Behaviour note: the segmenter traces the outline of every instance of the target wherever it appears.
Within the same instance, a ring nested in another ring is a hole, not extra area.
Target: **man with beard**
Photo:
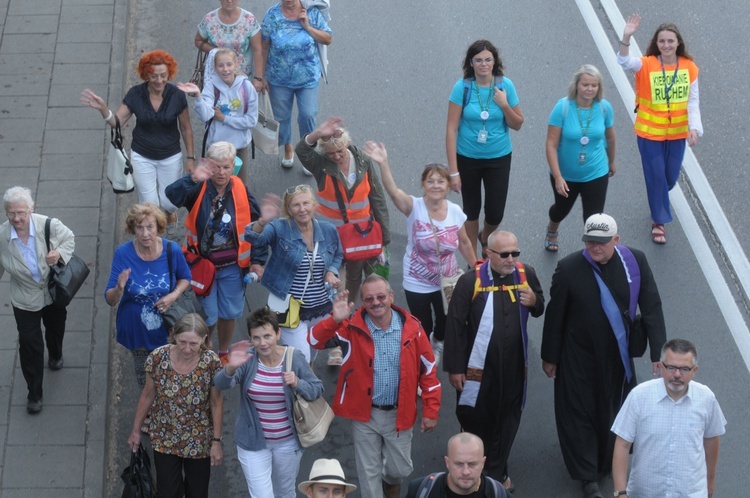
[[[712,497],[715,489],[720,436],[725,433],[726,420],[712,391],[706,386],[692,380],[698,369],[696,348],[690,341],[673,338],[662,347],[660,369],[662,379],[655,379],[638,385],[629,395],[618,415],[612,428],[616,436],[613,460],[613,475],[615,496],[637,497],[658,496]],[[627,473],[631,445],[634,449],[629,480]]]
[[[560,261],[552,279],[549,304],[546,311],[541,352],[544,370],[548,377],[555,379],[555,414],[559,441],[566,466],[572,478],[581,481],[585,498],[602,498],[597,481],[611,470],[614,436],[609,429],[626,396],[637,383],[630,351],[631,331],[636,332],[636,323],[648,338],[654,375],[657,373],[660,351],[666,339],[665,327],[660,296],[645,255],[640,251],[620,245],[616,221],[610,216],[600,213],[586,219],[583,238],[586,248],[567,256]],[[634,313],[640,308],[640,320]]]
[[[529,315],[539,317],[544,311],[544,299],[542,289],[534,269],[518,260],[520,253],[517,238],[510,232],[496,229],[488,238],[488,259],[460,278],[454,290],[447,316],[443,369],[449,373],[450,383],[458,392],[456,415],[463,430],[477,435],[482,439],[487,459],[484,472],[513,492],[512,482],[508,474],[507,461],[519,426],[526,393],[528,336],[526,328]]]

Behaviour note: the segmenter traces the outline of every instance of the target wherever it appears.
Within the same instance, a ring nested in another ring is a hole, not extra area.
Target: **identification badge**
[[[228,213],[224,213],[222,217],[222,222],[226,224],[231,222],[231,217]]]
[[[589,138],[586,136],[582,136],[580,139],[580,143],[585,146],[586,145],[589,143]]]
[[[587,153],[585,152],[580,152],[578,155],[578,163],[582,165],[585,164],[587,156]]]
[[[486,143],[488,133],[486,129],[483,129],[479,131],[477,141],[479,143]]]
[[[485,110],[480,113],[480,116],[482,120],[487,120],[489,117],[489,112]]]

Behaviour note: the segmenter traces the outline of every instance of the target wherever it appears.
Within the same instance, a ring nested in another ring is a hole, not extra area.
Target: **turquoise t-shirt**
[[[479,87],[479,97],[477,93],[477,87],[473,80],[469,91],[470,99],[463,111],[459,125],[457,137],[457,154],[476,159],[491,159],[501,157],[511,153],[512,147],[508,128],[502,109],[493,101],[494,87],[483,88]],[[510,79],[502,77],[502,88],[507,94],[508,102],[511,107],[517,106],[519,102],[515,87]],[[459,79],[452,90],[449,101],[463,107],[463,98],[464,90],[463,79]],[[487,134],[486,143],[480,143],[476,140],[483,127],[483,121],[481,117],[480,99],[485,109],[489,98],[489,116],[485,123]]]
[[[601,177],[608,174],[609,169],[605,131],[613,126],[614,119],[612,106],[607,100],[595,101],[590,109],[579,109],[575,101],[567,98],[559,99],[551,113],[547,124],[562,128],[560,141],[558,147],[558,161],[561,174],[566,181],[577,182],[587,182]],[[584,130],[591,117],[586,136],[590,139],[584,147],[580,142]],[[579,164],[579,155],[582,151],[586,153],[586,160],[584,164]],[[567,100],[567,112],[565,112],[565,104]]]

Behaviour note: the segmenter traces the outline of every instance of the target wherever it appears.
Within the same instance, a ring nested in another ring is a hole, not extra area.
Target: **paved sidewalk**
[[[114,103],[121,97],[128,0],[0,0],[0,192],[14,185],[28,186],[34,193],[37,212],[61,219],[76,234],[76,251],[93,270],[82,290],[69,307],[64,350],[65,368],[55,372],[44,370],[44,409],[40,415],[30,416],[25,411],[27,389],[18,362],[16,326],[9,300],[9,285],[7,275],[0,282],[0,495],[5,498],[53,496],[62,497],[104,497],[111,308],[104,302],[103,291],[108,275],[113,248],[116,200],[103,174],[106,146],[105,126],[97,113],[80,105],[77,95],[87,86]]]

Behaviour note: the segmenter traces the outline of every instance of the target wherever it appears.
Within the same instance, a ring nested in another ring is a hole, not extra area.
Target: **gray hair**
[[[381,282],[385,283],[388,294],[389,293],[393,292],[388,280],[382,276],[376,273],[372,273],[365,278],[360,288],[360,299],[362,296],[362,289],[365,284],[369,284],[377,282]]]
[[[5,208],[7,209],[8,205],[12,203],[25,203],[29,209],[33,211],[35,206],[30,189],[20,186],[14,186],[5,191],[3,198]]]
[[[219,160],[219,161],[232,159],[233,160],[236,156],[236,149],[234,145],[228,142],[224,141],[216,142],[209,147],[206,153],[206,157],[213,160]]]
[[[587,75],[591,76],[597,79],[599,86],[597,93],[594,98],[595,101],[600,101],[603,97],[603,78],[598,68],[590,64],[584,64],[577,69],[570,84],[568,92],[568,98],[573,101],[577,95],[577,86],[582,76]]]
[[[666,357],[666,351],[668,350],[674,353],[681,354],[692,354],[692,364],[693,366],[697,365],[698,361],[697,349],[693,343],[687,340],[676,338],[677,339],[672,339],[666,342],[662,348],[661,352],[660,361],[665,361]]]

